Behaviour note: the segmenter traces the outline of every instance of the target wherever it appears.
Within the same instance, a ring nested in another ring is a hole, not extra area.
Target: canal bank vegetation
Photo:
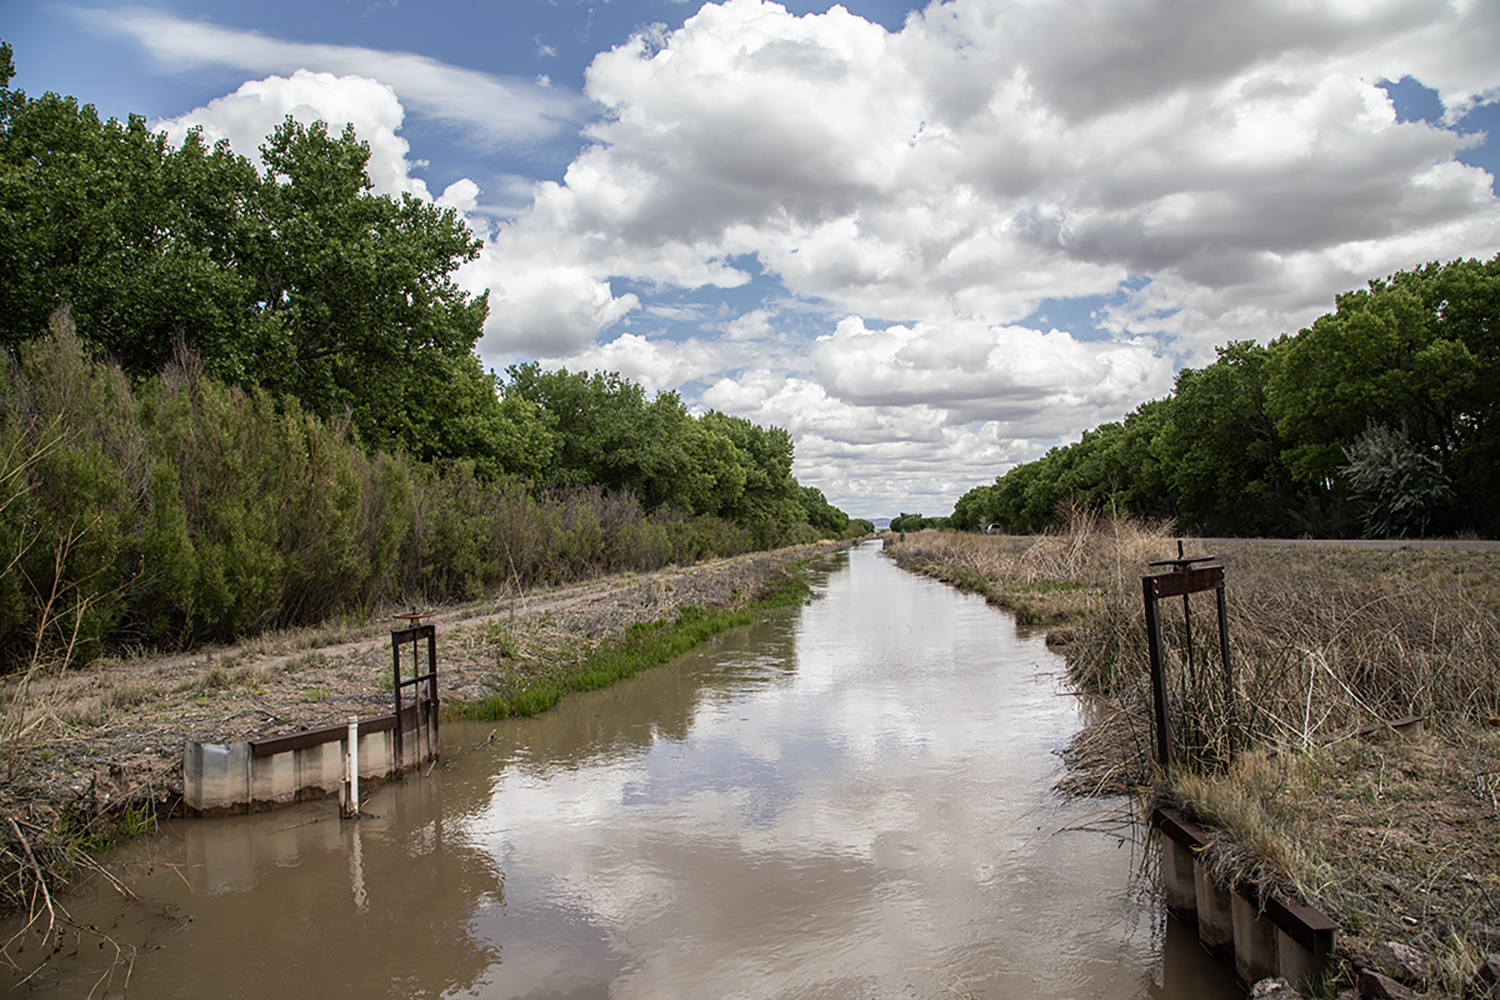
[[[472,600],[502,588],[529,588],[830,538],[849,533],[850,519],[791,476],[792,445],[785,431],[714,413],[695,420],[673,396],[647,401],[639,387],[614,378],[530,371],[523,393],[540,417],[566,411],[546,440],[583,456],[559,458],[542,478],[486,473],[471,459],[433,460],[365,449],[344,419],[321,419],[294,399],[228,385],[208,376],[196,358],[185,354],[138,386],[116,364],[93,357],[66,315],[59,313],[48,336],[26,344],[0,376],[0,672],[89,663],[106,651],[195,648],[392,606]],[[696,443],[709,445],[713,472],[673,453]],[[680,420],[680,437],[666,426],[638,426],[646,418]]]
[[[482,246],[456,212],[411,196],[376,195],[368,170],[371,148],[354,133],[285,119],[253,161],[192,131],[175,145],[136,116],[107,121],[75,98],[13,90],[14,52],[0,41],[0,416],[0,673],[90,662],[104,652],[190,649],[401,604],[471,600],[502,587],[532,587],[842,536],[861,527],[794,476],[790,433],[717,411],[691,414],[675,392],[652,393],[615,373],[548,371],[533,363],[486,372],[476,352],[489,308],[487,295],[463,292],[453,276]]]
[[[553,707],[568,694],[602,688],[674,659],[725,630],[762,620],[775,610],[805,603],[812,590],[798,575],[788,575],[763,582],[755,599],[712,609],[690,604],[677,610],[675,617],[636,622],[620,634],[594,642],[551,644],[545,657],[527,651],[520,631],[502,622],[492,623],[487,630],[496,648],[498,661],[510,660],[512,669],[497,671],[490,681],[491,692],[479,699],[450,705],[444,714],[451,718],[493,721],[512,717],[536,715]]]
[[[1346,959],[1388,940],[1418,947],[1428,966],[1412,987],[1429,996],[1463,996],[1483,955],[1500,950],[1500,562],[1500,552],[1418,548],[1356,549],[1287,544],[1185,540],[1186,555],[1217,555],[1226,568],[1235,714],[1225,711],[1212,597],[1194,598],[1194,670],[1185,664],[1181,601],[1162,601],[1177,760],[1165,770],[1155,764],[1141,578],[1149,561],[1178,555],[1171,527],[1071,511],[1067,529],[1031,539],[931,531],[889,538],[886,548],[901,564],[981,593],[1000,606],[1026,608],[1066,657],[1071,678],[1091,699],[1096,720],[1062,752],[1068,769],[1059,786],[1068,795],[1131,795],[1142,808],[1160,802],[1176,805],[1219,834],[1204,859],[1229,883],[1247,881],[1304,899],[1340,921]],[[1425,719],[1421,736],[1368,727],[1413,716]]]

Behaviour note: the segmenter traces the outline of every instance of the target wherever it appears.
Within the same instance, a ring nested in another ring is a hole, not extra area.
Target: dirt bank
[[[384,616],[265,636],[241,644],[180,655],[105,659],[86,668],[24,679],[13,675],[0,682],[6,737],[0,787],[0,820],[16,819],[24,830],[54,832],[91,847],[180,805],[182,752],[186,740],[222,742],[251,739],[345,722],[350,715],[370,716],[391,710],[391,628],[404,626],[393,608]],[[820,543],[638,574],[608,577],[572,585],[499,596],[464,606],[429,609],[438,628],[440,697],[445,703],[475,701],[500,688],[525,687],[527,676],[545,672],[551,659],[617,635],[634,623],[673,617],[682,606],[723,607],[752,599],[764,582],[786,574],[794,563],[833,550],[835,543]]]

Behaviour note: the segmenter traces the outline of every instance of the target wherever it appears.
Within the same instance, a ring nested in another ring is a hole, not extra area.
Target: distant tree
[[[745,524],[797,524],[807,518],[800,488],[792,473],[794,449],[790,434],[782,428],[757,425],[746,419],[711,410],[698,419],[701,426],[728,439],[744,458],[746,475],[744,488],[736,500],[723,508],[722,515]]]
[[[1164,466],[1177,516],[1184,526],[1204,533],[1252,536],[1297,533],[1309,527],[1305,490],[1295,485],[1282,460],[1282,439],[1266,406],[1268,350],[1252,341],[1237,341],[1217,349],[1218,359],[1203,369],[1184,368],[1178,375],[1167,421],[1154,448]]]
[[[1441,464],[1435,457],[1412,442],[1405,431],[1372,423],[1344,451],[1349,463],[1341,470],[1354,499],[1361,505],[1365,536],[1376,538],[1405,537],[1423,534],[1433,512],[1452,499],[1453,492]]]
[[[950,520],[945,517],[926,517],[920,513],[911,514],[903,512],[897,517],[892,519],[890,523],[890,530],[895,532],[918,531],[930,528],[950,528]]]
[[[805,520],[815,528],[829,537],[841,537],[849,526],[849,516],[829,503],[821,490],[810,486],[802,486],[801,489]]]
[[[988,511],[992,486],[982,485],[969,490],[955,502],[955,510],[949,519],[955,529],[967,531],[985,531],[991,522],[991,516]]]
[[[694,422],[675,393],[661,393],[649,401],[642,387],[613,373],[581,373],[560,369],[550,372],[533,362],[509,367],[504,392],[508,400],[525,401],[543,413],[553,436],[552,461],[541,477],[560,483],[601,485],[612,490],[631,490],[648,509],[667,504],[686,513],[695,513],[695,497],[702,502],[707,487],[695,474],[716,462],[734,462],[735,456],[700,436]]]

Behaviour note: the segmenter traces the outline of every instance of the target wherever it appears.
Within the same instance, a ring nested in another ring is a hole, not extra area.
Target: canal
[[[1084,722],[1082,705],[1067,691],[1061,660],[982,600],[898,570],[874,542],[837,555],[814,577],[819,598],[790,616],[728,633],[681,659],[532,719],[444,727],[442,764],[374,792],[359,823],[338,820],[336,803],[320,802],[254,817],[165,823],[161,835],[135,842],[116,868],[138,899],[99,889],[72,909],[137,951],[128,984],[130,997],[396,997],[1205,998],[1244,996],[1227,971],[1199,950],[1195,936],[1166,918],[1143,835],[1113,822],[1121,801],[1062,802],[1050,791],[1061,770],[1055,753]],[[41,995],[84,995],[110,957],[88,941],[26,986]],[[118,995],[125,981],[120,970],[93,995]]]

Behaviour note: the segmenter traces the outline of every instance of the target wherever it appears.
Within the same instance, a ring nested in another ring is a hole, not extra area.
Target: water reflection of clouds
[[[1023,640],[992,610],[923,581],[894,574],[894,594],[879,602],[853,599],[834,576],[826,597],[803,610],[799,625],[706,653],[675,682],[659,678],[679,737],[661,738],[662,727],[561,723],[587,735],[569,767],[534,769],[535,742],[499,775],[491,803],[470,818],[469,828],[506,867],[512,912],[557,906],[610,937],[628,956],[624,994],[648,995],[703,976],[702,984],[732,975],[726,958],[697,956],[692,942],[754,939],[776,925],[773,951],[742,950],[734,974],[785,975],[788,961],[825,965],[878,939],[884,954],[908,956],[938,948],[954,913],[934,914],[933,908],[988,907],[964,888],[1010,878],[1047,837],[1013,821],[1044,796],[1054,764],[1035,744],[1077,726],[1077,709],[1048,681],[1038,684],[1035,665],[1049,657],[1038,640]],[[507,942],[531,939],[511,921]],[[802,936],[789,944],[785,928],[803,924]],[[873,962],[884,976],[896,967]]]

